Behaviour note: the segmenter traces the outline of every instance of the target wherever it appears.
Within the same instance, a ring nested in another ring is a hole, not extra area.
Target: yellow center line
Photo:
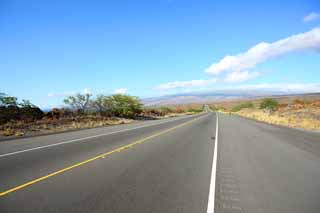
[[[160,132],[144,138],[136,141],[132,143],[125,145],[110,151],[96,156],[81,162],[75,164],[70,166],[51,173],[47,175],[35,179],[25,183],[12,188],[2,192],[0,192],[0,197],[19,190],[32,185],[39,182],[49,178],[65,172],[96,160],[100,158],[103,158],[117,152],[120,152],[130,148],[134,146],[145,142],[151,139],[171,131],[186,125],[196,120],[201,118],[202,116],[196,118],[176,126],[165,130]]]

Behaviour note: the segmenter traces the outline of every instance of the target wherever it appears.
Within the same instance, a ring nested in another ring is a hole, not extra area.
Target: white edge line
[[[216,111],[216,130],[215,141],[213,157],[212,166],[211,176],[209,193],[208,200],[208,202],[207,213],[214,213],[215,207],[215,195],[216,177],[217,162],[218,144],[218,114]]]
[[[173,120],[167,121],[149,125],[145,125],[127,129],[106,133],[90,136],[82,138],[74,139],[66,141],[56,143],[48,145],[42,146],[37,147],[23,150],[12,152],[7,153],[5,154],[1,154],[0,157],[4,157],[13,155],[26,152],[37,150],[51,147],[65,144],[72,143],[85,140],[109,135],[118,133],[123,132],[129,131],[146,127],[149,127],[163,124],[175,121],[180,119],[175,119]],[[195,116],[190,116],[193,117]],[[180,118],[182,119],[184,118]]]

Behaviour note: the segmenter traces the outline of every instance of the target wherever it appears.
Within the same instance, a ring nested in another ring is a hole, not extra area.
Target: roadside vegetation
[[[66,107],[54,108],[49,111],[45,112],[27,100],[19,101],[16,97],[8,95],[4,93],[0,93],[0,137],[13,136],[35,135],[39,134],[63,131],[77,129],[90,128],[110,125],[130,123],[139,120],[143,120],[158,119],[188,114],[192,114],[202,112],[202,105],[165,106],[153,107],[145,107],[137,97],[123,94],[107,95],[100,94],[94,97],[92,94],[78,94],[66,97],[63,101]]]
[[[260,109],[267,110],[271,111],[272,112],[276,111],[278,109],[279,105],[278,101],[274,99],[270,98],[265,98],[265,100],[264,98],[260,104]]]
[[[234,114],[253,119],[273,124],[287,126],[297,128],[312,130],[320,130],[320,99],[308,100],[301,99],[285,100],[278,100],[274,98],[266,98],[259,100],[255,100],[251,102],[240,102],[229,104],[231,103],[224,103],[225,107],[223,111],[229,113]]]
[[[212,111],[225,112],[226,110],[226,108],[220,105],[219,106],[215,104],[210,104],[209,106]]]
[[[253,103],[249,102],[244,102],[246,103],[242,103],[234,107],[233,107],[231,111],[234,112],[238,112],[243,109],[249,108],[253,108],[254,107]]]

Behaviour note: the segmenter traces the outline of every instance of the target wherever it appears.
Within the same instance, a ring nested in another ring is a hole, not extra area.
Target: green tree
[[[164,115],[166,115],[170,113],[173,113],[175,111],[171,108],[166,106],[162,106],[160,109],[160,112]]]
[[[8,96],[8,95],[4,93],[0,93],[0,105],[3,106],[17,106],[18,104],[17,100],[18,100],[17,98],[12,96]]]
[[[21,103],[19,103],[19,106],[26,108],[29,107],[29,108],[33,108],[37,107],[28,100],[23,99]]]
[[[93,107],[102,115],[111,115],[112,111],[112,106],[113,104],[111,100],[110,101],[110,96],[102,95],[97,95],[96,99],[91,103],[93,103]]]
[[[73,96],[68,96],[65,100],[64,98],[64,103],[68,105],[72,108],[76,110],[80,110],[82,113],[87,112],[88,109],[91,102],[90,97],[91,99],[92,94],[88,93],[84,94],[77,93],[79,94],[77,94]]]
[[[246,103],[243,103],[234,107],[233,107],[231,111],[233,112],[237,112],[241,110],[241,109],[248,108],[253,108],[254,107],[253,103],[249,102],[244,102]]]
[[[269,110],[274,111],[278,108],[279,103],[275,99],[269,98],[265,98],[265,100],[264,98],[260,104],[260,109],[265,109]]]
[[[108,96],[104,102],[105,106],[107,106],[110,111],[112,115],[120,117],[131,118],[133,118],[142,112],[142,105],[137,97],[133,96],[126,95],[120,94],[116,94],[114,95]]]
[[[199,108],[191,108],[187,109],[187,112],[196,113],[204,112],[203,111],[203,109]]]

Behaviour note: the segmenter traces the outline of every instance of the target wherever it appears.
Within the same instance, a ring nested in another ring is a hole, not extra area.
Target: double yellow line
[[[51,173],[47,175],[35,179],[25,183],[12,188],[2,192],[0,192],[0,197],[19,190],[44,180],[57,175],[68,171],[86,164],[101,158],[104,158],[114,153],[120,152],[130,148],[134,146],[145,142],[151,139],[179,128],[197,120],[201,118],[202,116],[196,118],[176,126],[165,130],[160,132],[144,138],[136,141],[132,143],[125,145],[110,151],[96,156],[81,162],[75,164],[70,166]]]

